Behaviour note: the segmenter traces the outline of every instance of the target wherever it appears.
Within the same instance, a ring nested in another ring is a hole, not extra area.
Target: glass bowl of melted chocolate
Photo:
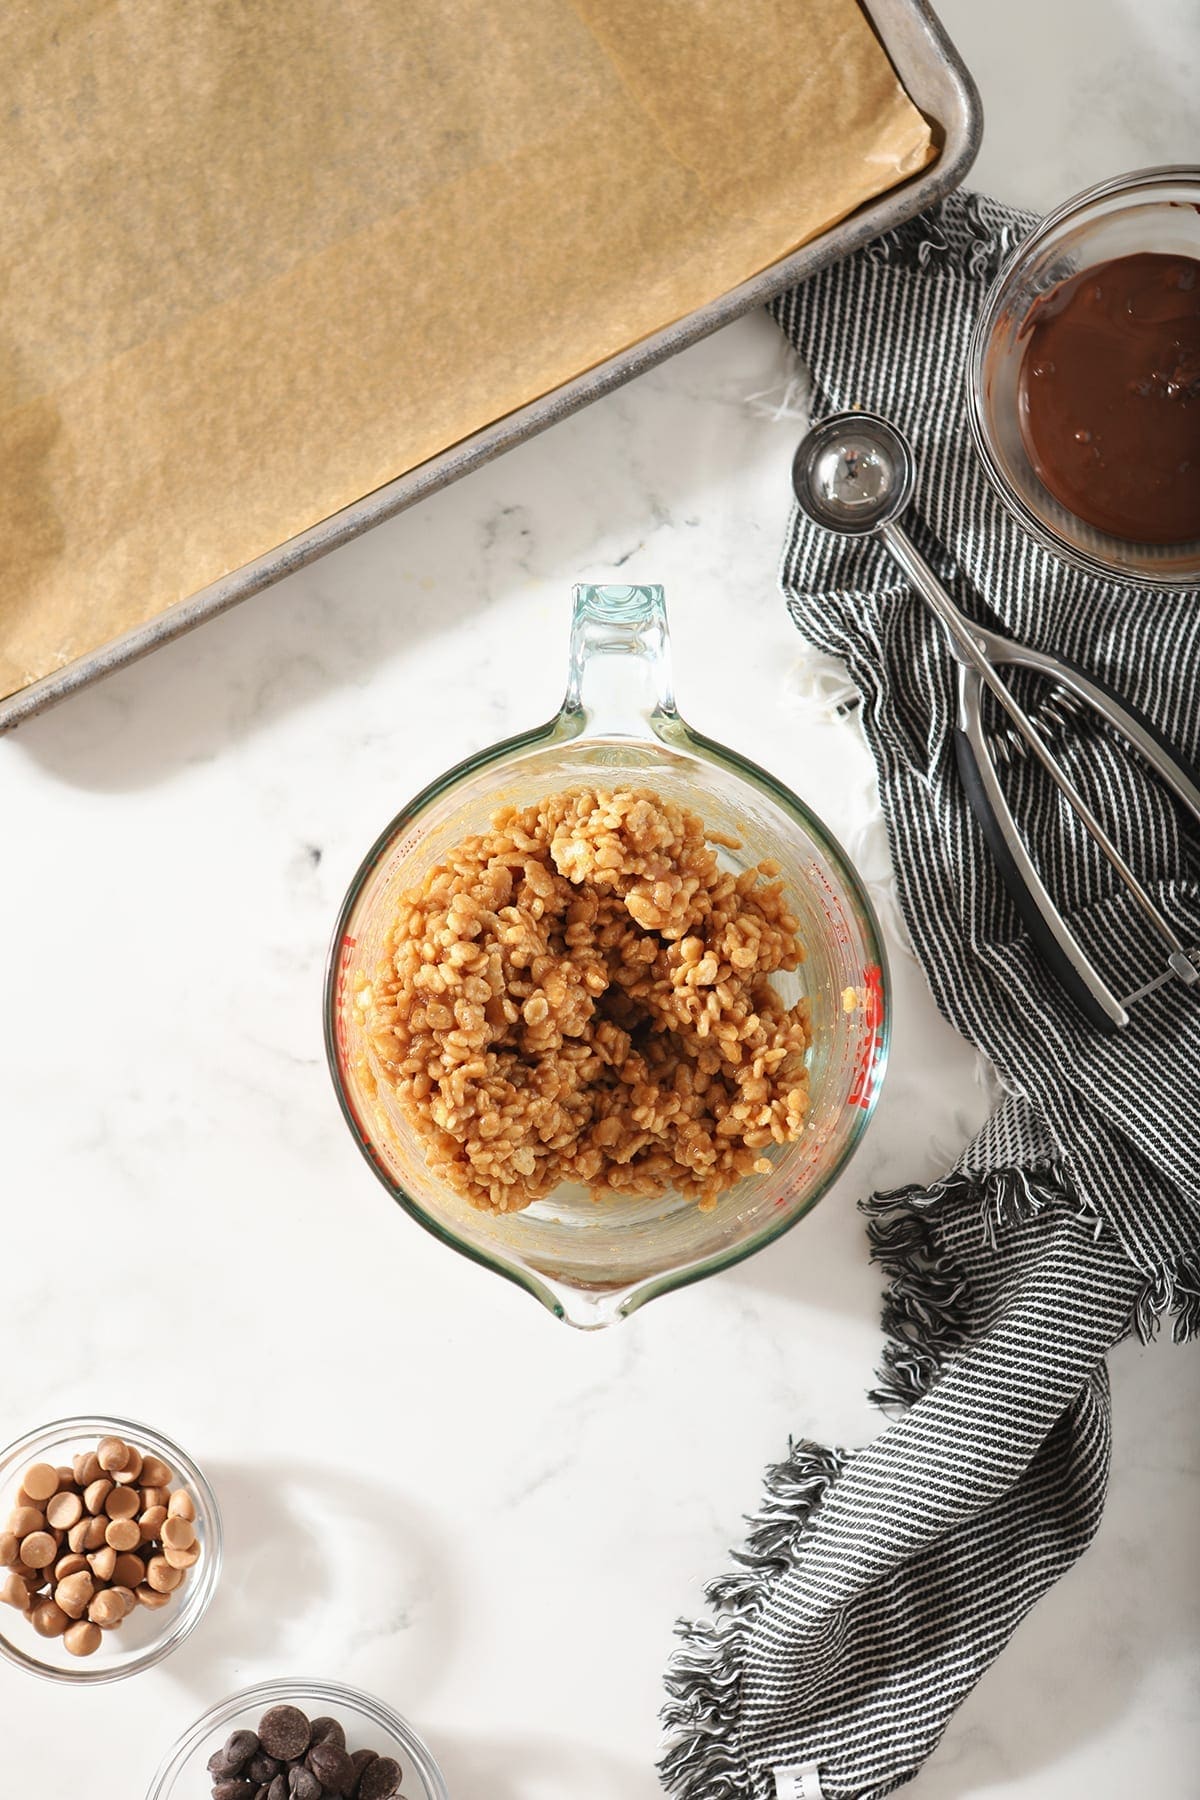
[[[981,311],[971,347],[969,405],[973,434],[986,471],[1024,529],[1058,555],[1093,573],[1142,585],[1176,590],[1200,586],[1200,167],[1147,170],[1111,180],[1066,203],[1038,225],[1000,273]]]

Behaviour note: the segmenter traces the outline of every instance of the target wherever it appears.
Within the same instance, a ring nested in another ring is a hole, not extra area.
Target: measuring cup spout
[[[627,1316],[640,1302],[634,1299],[636,1288],[632,1286],[612,1289],[592,1290],[561,1281],[547,1281],[546,1285],[552,1297],[552,1310],[567,1324],[578,1330],[591,1331],[602,1329],[618,1322]]]

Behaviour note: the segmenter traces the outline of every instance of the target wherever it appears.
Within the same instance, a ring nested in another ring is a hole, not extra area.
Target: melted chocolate
[[[1076,516],[1114,537],[1165,546],[1200,538],[1200,261],[1186,256],[1146,253],[1110,260],[1061,283],[1034,304],[1024,330],[1029,334],[1018,381],[1021,431],[1038,476],[1053,495]]]

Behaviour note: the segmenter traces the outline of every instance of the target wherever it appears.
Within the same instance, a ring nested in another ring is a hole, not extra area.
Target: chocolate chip
[[[398,1761],[389,1757],[378,1757],[364,1771],[357,1786],[356,1800],[389,1800],[398,1792],[402,1778],[402,1771]]]
[[[274,1757],[261,1751],[254,1757],[244,1771],[247,1777],[265,1787],[269,1786],[270,1782],[280,1770],[280,1762]]]
[[[355,1786],[351,1791],[356,1797],[360,1791],[359,1785],[366,1769],[378,1759],[378,1753],[370,1749],[362,1749],[352,1754],[351,1759],[355,1769]]]
[[[244,1729],[232,1732],[224,1747],[223,1754],[230,1771],[239,1770],[259,1752],[259,1740],[254,1732]]]
[[[250,1778],[252,1788],[254,1779],[245,1765],[258,1749],[258,1740],[252,1732],[244,1731],[233,1733],[223,1746],[211,1755],[206,1766],[215,1779],[231,1779],[240,1775]]]
[[[328,1716],[321,1716],[311,1721],[311,1740],[314,1745],[320,1741],[331,1742],[344,1749],[346,1745],[344,1729],[336,1719]]]
[[[288,1800],[288,1778],[281,1772],[273,1778],[267,1790],[268,1800]]]
[[[283,1761],[303,1757],[311,1742],[311,1729],[309,1719],[299,1708],[288,1705],[280,1705],[269,1710],[259,1722],[258,1736],[263,1749],[271,1756]]]
[[[253,1800],[256,1790],[254,1783],[237,1777],[218,1780],[212,1788],[212,1800]]]
[[[307,1768],[302,1766],[294,1766],[289,1773],[289,1792],[292,1800],[323,1800],[323,1787],[318,1777]]]
[[[326,1739],[312,1747],[308,1760],[308,1766],[325,1788],[335,1795],[344,1796],[349,1795],[354,1784],[355,1770],[352,1761],[343,1748]]]

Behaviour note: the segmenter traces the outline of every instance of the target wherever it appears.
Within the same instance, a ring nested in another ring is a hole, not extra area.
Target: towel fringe
[[[952,210],[940,203],[873,240],[862,253],[866,260],[927,271],[941,264],[952,275],[968,277],[972,282],[991,282],[1032,227],[1034,215],[1017,215],[1005,220],[985,196],[975,193],[957,197]]]
[[[739,1731],[741,1683],[749,1637],[771,1587],[796,1559],[799,1543],[831,1484],[847,1463],[848,1453],[805,1441],[789,1442],[788,1459],[767,1469],[762,1507],[746,1520],[749,1528],[743,1548],[732,1553],[735,1567],[706,1585],[705,1598],[715,1616],[711,1622],[678,1621],[675,1631],[682,1644],[672,1657],[665,1683],[669,1698],[661,1713],[667,1744],[658,1767],[664,1786],[680,1800],[752,1800],[753,1786],[741,1755]]]
[[[906,1410],[931,1389],[948,1359],[970,1334],[971,1289],[962,1267],[941,1247],[936,1218],[943,1208],[971,1201],[978,1205],[984,1240],[993,1246],[1003,1229],[1039,1214],[1047,1203],[1062,1199],[1063,1185],[1056,1170],[1034,1171],[1013,1167],[977,1173],[957,1169],[928,1187],[910,1186],[874,1195],[859,1204],[866,1217],[872,1258],[888,1276],[881,1321],[887,1341],[870,1400],[888,1414]]]
[[[1200,1337],[1200,1249],[1192,1253],[1179,1255],[1147,1277],[1137,1297],[1132,1327],[1143,1342],[1148,1342],[1156,1336],[1162,1320],[1168,1315],[1172,1316],[1172,1339],[1178,1344]]]
[[[1073,1216],[1097,1239],[1105,1229],[1101,1216],[1078,1194],[1066,1169],[1059,1164],[1030,1169],[1014,1165],[985,1171],[957,1169],[927,1187],[913,1185],[873,1195],[859,1204],[866,1217],[872,1257],[889,1277],[881,1321],[888,1340],[872,1401],[888,1413],[906,1409],[931,1388],[946,1360],[963,1343],[969,1329],[970,1287],[964,1272],[940,1246],[935,1220],[942,1209],[972,1200],[978,1206],[984,1241],[995,1248],[1006,1230],[1039,1215],[1049,1205],[1070,1204]],[[1181,1254],[1146,1274],[1136,1299],[1129,1327],[1144,1343],[1155,1337],[1164,1317],[1173,1316],[1172,1337],[1177,1344],[1200,1336],[1200,1248],[1193,1254]]]

